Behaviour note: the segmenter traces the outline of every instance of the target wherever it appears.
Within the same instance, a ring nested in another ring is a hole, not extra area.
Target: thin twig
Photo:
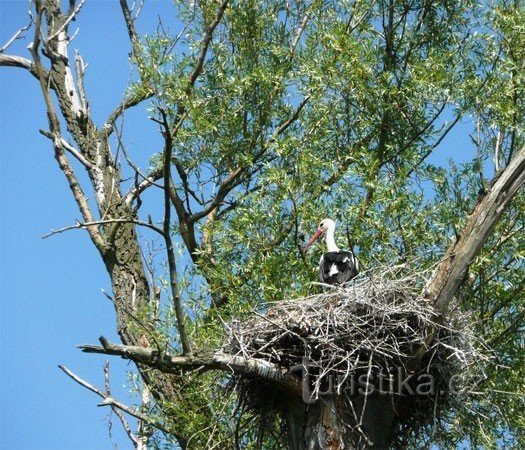
[[[82,163],[87,170],[92,169],[92,163],[87,160],[81,152],[74,147],[68,142],[65,139],[61,138],[61,143],[63,147],[81,163]],[[41,129],[40,128],[39,132],[50,140],[54,140],[52,134],[45,130]]]
[[[22,37],[23,33],[29,29],[32,23],[30,20],[29,24],[24,27],[21,28],[7,41],[5,45],[0,48],[0,53],[2,53],[16,40]]]
[[[81,1],[75,9],[70,14],[66,19],[62,25],[54,34],[47,38],[45,43],[46,45],[50,43],[53,39],[57,38],[60,33],[63,32],[68,25],[75,17],[79,12],[83,6],[85,2],[85,0],[81,0]]]
[[[132,431],[130,426],[126,419],[120,410],[114,405],[111,406],[112,411],[116,414],[120,421],[125,431],[129,438],[132,442],[136,448],[138,444],[138,440]],[[105,383],[106,397],[111,397],[110,378],[109,360],[106,360],[103,367],[104,373]]]
[[[163,230],[155,226],[151,223],[141,221],[132,219],[108,219],[106,220],[95,221],[89,222],[78,222],[74,225],[67,226],[59,229],[54,229],[50,232],[42,236],[42,239],[71,230],[76,229],[88,229],[91,227],[96,227],[105,225],[110,224],[119,224],[128,223],[137,225],[149,228],[162,235],[164,235]]]
[[[76,382],[82,386],[99,396],[104,400],[98,406],[113,406],[138,419],[143,421],[164,432],[170,434],[170,431],[162,424],[151,419],[147,416],[138,412],[132,408],[116,400],[112,397],[107,395],[101,390],[81,378],[64,366],[60,365],[58,367],[67,375]]]

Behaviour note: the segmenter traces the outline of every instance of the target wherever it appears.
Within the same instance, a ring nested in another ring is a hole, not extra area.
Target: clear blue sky
[[[83,354],[74,347],[78,344],[95,342],[101,333],[110,339],[116,339],[113,307],[101,293],[101,287],[109,291],[108,278],[98,255],[84,232],[73,231],[44,240],[40,237],[52,229],[71,224],[79,217],[66,182],[53,157],[51,145],[37,130],[47,127],[42,97],[35,79],[20,69],[0,68],[1,254],[1,385],[0,449],[111,449],[106,418],[108,409],[96,407],[99,398],[74,383],[56,367],[62,363],[93,384],[103,387],[102,365],[105,358]],[[128,58],[129,44],[117,0],[87,0],[79,17],[72,27],[81,29],[71,47],[79,49],[88,65],[87,90],[96,123],[100,125],[122,97],[130,76]],[[148,120],[145,107],[141,107],[127,115],[128,129],[127,143],[135,158],[144,167],[150,154],[160,148],[154,128]],[[28,22],[27,14],[28,2],[0,0],[0,45],[4,44],[17,29]],[[147,1],[138,26],[139,32],[154,31],[159,12],[168,26],[175,14],[170,1]],[[449,137],[435,159],[441,162],[454,154],[464,158],[470,145],[464,127]],[[113,393],[124,402],[134,403],[123,386],[127,362],[112,358]],[[120,448],[132,448],[114,418],[113,435]],[[7,52],[29,57],[27,49],[30,36],[14,44]]]

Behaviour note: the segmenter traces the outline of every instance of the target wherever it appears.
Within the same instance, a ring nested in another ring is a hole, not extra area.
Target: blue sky
[[[47,127],[42,98],[37,81],[20,69],[0,68],[0,140],[1,324],[1,388],[0,449],[113,449],[108,436],[107,409],[96,407],[99,399],[67,378],[56,366],[62,363],[93,384],[103,387],[102,364],[106,358],[80,353],[74,345],[85,343],[95,343],[99,334],[116,341],[113,306],[101,293],[101,287],[109,292],[109,281],[98,254],[84,232],[74,230],[42,241],[41,236],[52,229],[72,224],[79,215],[64,178],[53,158],[51,145],[37,130]],[[95,123],[101,124],[121,99],[130,77],[128,58],[129,43],[117,1],[87,0],[74,26],[80,30],[71,47],[79,49],[88,65],[86,84]],[[126,142],[136,161],[144,167],[150,154],[160,149],[160,141],[153,124],[146,119],[146,107],[140,107],[127,115],[128,130],[133,129]],[[27,23],[28,2],[0,0],[0,45],[4,44],[17,29]],[[175,19],[170,1],[150,1],[146,4],[139,23],[138,32],[154,31],[158,14],[163,15],[166,24]],[[433,161],[440,162],[453,155],[464,157],[469,144],[464,125],[449,136]],[[111,362],[114,395],[124,402],[133,403],[125,387],[127,362],[113,358]],[[29,36],[14,44],[7,52],[29,57],[26,48],[30,40]],[[132,447],[114,419],[113,435],[120,448]]]
[[[98,255],[83,231],[73,231],[43,240],[41,236],[52,229],[72,224],[79,217],[66,182],[54,159],[50,144],[37,130],[47,127],[41,92],[36,81],[24,70],[1,67],[0,72],[0,104],[1,308],[1,388],[0,449],[109,449],[113,447],[109,439],[105,408],[97,408],[98,398],[66,377],[56,366],[61,363],[94,384],[103,387],[102,365],[105,358],[81,353],[74,345],[95,342],[100,334],[116,341],[113,306],[101,293],[101,287],[109,292],[109,280]],[[87,88],[95,121],[100,124],[121,99],[130,76],[128,59],[129,45],[118,1],[87,1],[74,26],[81,29],[71,47],[78,48],[88,63]],[[136,131],[128,142],[143,166],[151,153],[158,150],[153,124],[147,122],[145,107],[126,117]],[[28,1],[0,1],[0,46],[4,44],[17,29],[27,23]],[[111,362],[114,395],[128,403],[133,403],[124,387],[127,362],[114,358]],[[157,14],[171,5],[169,1],[149,2],[142,16],[140,31],[154,30]],[[17,42],[6,52],[28,57],[29,36]],[[114,420],[113,434],[120,448],[132,447]]]

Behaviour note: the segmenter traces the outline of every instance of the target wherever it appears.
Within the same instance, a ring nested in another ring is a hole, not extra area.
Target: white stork
[[[305,252],[321,235],[326,234],[327,253],[323,254],[319,263],[319,273],[320,279],[323,283],[333,285],[343,285],[356,277],[359,272],[359,263],[356,257],[352,251],[342,250],[336,245],[334,237],[335,222],[328,218],[321,221],[318,228],[305,247]]]

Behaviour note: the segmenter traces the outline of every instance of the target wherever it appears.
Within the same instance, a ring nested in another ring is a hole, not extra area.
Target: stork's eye
[[[319,224],[319,228],[323,228],[324,226],[324,222],[322,222]]]

